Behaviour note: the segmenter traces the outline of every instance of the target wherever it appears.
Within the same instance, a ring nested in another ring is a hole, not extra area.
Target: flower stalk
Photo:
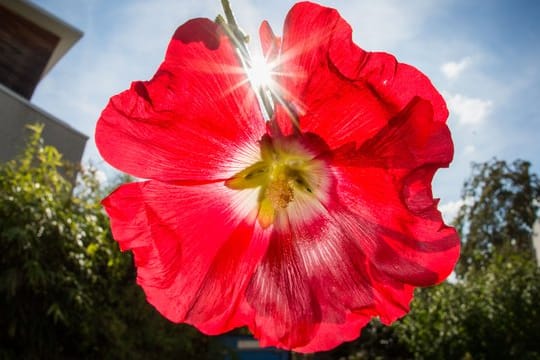
[[[222,26],[233,43],[237,51],[240,60],[243,66],[247,70],[251,70],[252,68],[253,61],[247,45],[249,41],[249,36],[243,33],[241,29],[238,26],[231,7],[229,0],[220,0],[225,14],[225,19],[219,14],[215,21]],[[270,94],[270,90],[264,85],[260,85],[256,90],[259,103],[264,110],[263,114],[266,120],[272,122],[274,114],[274,102]]]

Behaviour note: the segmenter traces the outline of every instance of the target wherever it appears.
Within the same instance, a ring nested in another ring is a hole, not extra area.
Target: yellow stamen
[[[289,206],[295,199],[295,192],[301,192],[310,196],[317,196],[317,191],[320,186],[320,181],[313,176],[313,171],[320,171],[321,161],[316,159],[295,142],[287,142],[283,139],[275,140],[266,135],[260,142],[261,160],[249,166],[226,181],[225,185],[231,189],[240,190],[260,187],[258,198],[259,203],[258,216],[258,221],[261,227],[265,229],[272,225],[277,215],[281,212],[286,211]]]
[[[261,227],[264,229],[268,228],[274,221],[275,215],[275,213],[274,208],[270,200],[266,198],[265,198],[261,200],[260,205],[258,216],[257,218]]]
[[[294,199],[294,193],[292,188],[287,178],[283,175],[284,176],[279,176],[279,178],[270,182],[265,192],[265,198],[269,199],[275,209],[283,209],[287,208],[288,204]]]

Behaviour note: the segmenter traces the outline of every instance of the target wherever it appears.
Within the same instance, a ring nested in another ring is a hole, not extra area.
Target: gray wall
[[[63,154],[63,158],[73,163],[79,164],[81,160],[85,145],[88,137],[74,129],[67,124],[42,110],[25,99],[4,86],[0,84],[0,161],[6,161],[12,159],[20,153],[24,147],[26,138],[29,133],[25,126],[29,124],[41,123],[44,124],[43,137],[46,144],[54,146]]]

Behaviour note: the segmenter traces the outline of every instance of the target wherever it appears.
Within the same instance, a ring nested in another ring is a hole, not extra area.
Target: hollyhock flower
[[[362,327],[376,316],[387,325],[408,312],[414,288],[442,282],[452,270],[460,251],[456,231],[443,223],[430,187],[436,169],[448,166],[454,150],[445,121],[448,115],[445,103],[426,76],[411,66],[399,63],[389,54],[364,51],[352,42],[351,29],[335,10],[310,3],[299,3],[289,11],[281,39],[275,36],[266,22],[261,27],[261,40],[271,76],[249,78],[224,27],[206,19],[194,19],[179,27],[171,40],[163,63],[150,81],[132,83],[131,88],[111,98],[96,126],[96,143],[103,157],[119,170],[149,180],[122,185],[102,202],[111,220],[112,231],[122,250],[133,250],[137,271],[137,280],[152,305],[171,321],[189,323],[208,334],[218,334],[247,325],[264,347],[270,345],[302,352],[325,350],[358,337]],[[259,106],[257,89],[264,91],[275,104],[275,112],[266,123]]]

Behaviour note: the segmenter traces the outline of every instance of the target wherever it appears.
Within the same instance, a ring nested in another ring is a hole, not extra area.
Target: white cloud
[[[458,77],[471,63],[471,61],[470,57],[466,57],[457,62],[450,61],[450,62],[445,63],[441,66],[441,70],[445,76],[449,79],[453,79]]]
[[[459,124],[464,125],[477,125],[482,124],[490,113],[493,107],[493,101],[468,97],[461,94],[444,94],[451,114],[457,117]]]
[[[439,206],[439,211],[442,213],[444,221],[447,223],[451,223],[456,217],[460,209],[464,205],[472,205],[473,201],[473,198],[468,197],[465,199],[460,199],[456,201],[451,201]]]
[[[460,199],[460,200],[449,202],[445,204],[439,206],[439,210],[442,214],[443,218],[446,223],[451,223],[456,217],[459,210],[463,204],[463,200]]]

